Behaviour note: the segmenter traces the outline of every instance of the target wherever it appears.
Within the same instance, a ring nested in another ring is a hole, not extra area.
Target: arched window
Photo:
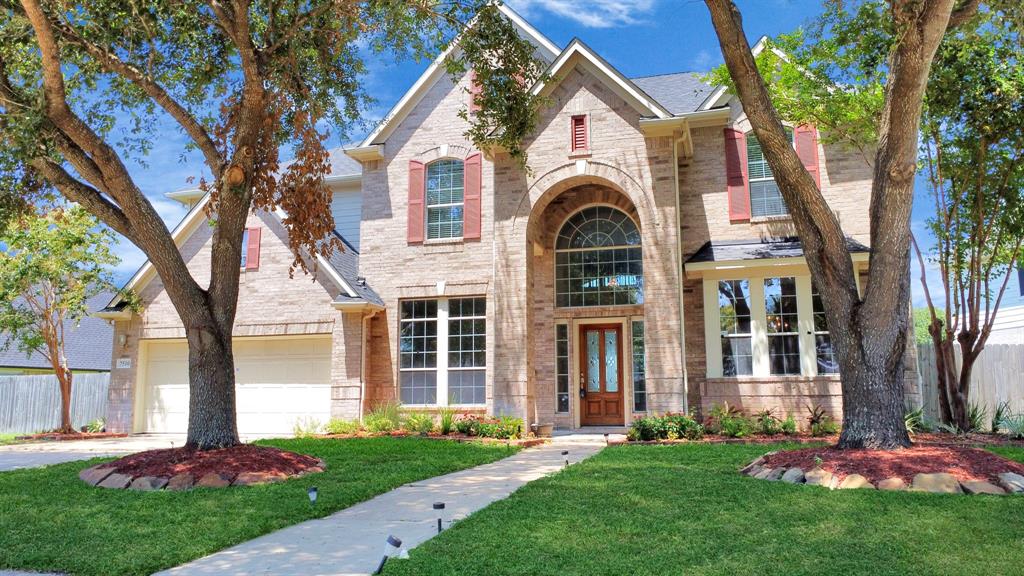
[[[464,190],[464,164],[462,160],[454,159],[443,159],[431,163],[427,166],[426,181],[426,230],[428,239],[462,238],[463,234]]]
[[[556,242],[556,306],[563,307],[622,305],[643,303],[643,282],[641,236],[635,222],[624,212],[610,206],[592,206],[575,213],[563,224]]]

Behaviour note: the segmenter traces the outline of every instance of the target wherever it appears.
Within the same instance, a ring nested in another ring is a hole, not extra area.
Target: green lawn
[[[389,562],[386,575],[418,575],[634,575],[862,574],[866,575],[945,574],[1024,574],[1024,496],[998,497],[840,491],[756,480],[737,474],[737,469],[758,455],[779,446],[695,445],[614,447],[559,474],[529,484],[505,500],[488,507],[411,552],[410,560]],[[998,453],[1024,462],[1024,450],[1002,448]]]
[[[186,492],[141,492],[90,488],[76,477],[80,470],[101,460],[82,461],[43,468],[0,473],[0,568],[63,572],[84,575],[142,575],[182,563],[297,522],[326,515],[404,484],[489,462],[511,455],[515,448],[477,443],[460,443],[408,438],[374,438],[342,440],[304,439],[266,441],[262,443],[323,458],[328,465],[325,472],[277,484],[232,489],[203,489]],[[315,509],[310,506],[305,490],[314,484],[319,488],[319,500]]]
[[[0,433],[0,446],[16,443],[15,437],[18,435],[11,433],[10,434],[4,433]]]

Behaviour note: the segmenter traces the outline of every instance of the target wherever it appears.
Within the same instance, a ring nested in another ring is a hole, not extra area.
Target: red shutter
[[[481,239],[481,217],[482,159],[480,153],[474,153],[467,157],[464,164],[464,208],[463,239]]]
[[[745,136],[743,132],[729,128],[724,128],[725,142],[725,159],[727,175],[728,203],[729,217],[731,221],[740,221],[749,220],[751,216],[750,198],[747,186],[747,169]]]
[[[246,269],[247,271],[259,269],[260,251],[261,227],[248,228],[248,242],[245,248],[246,252]]]
[[[818,140],[816,130],[814,126],[805,124],[797,127],[795,131],[795,146],[798,156],[806,169],[814,179],[820,191],[821,184],[818,149]]]
[[[587,137],[587,128],[586,115],[571,116],[571,150],[574,152],[587,150],[588,146]]]
[[[409,243],[423,243],[425,219],[424,208],[425,184],[425,168],[422,162],[411,160],[409,164],[408,215],[408,226],[407,239]]]
[[[472,113],[478,112],[481,108],[477,98],[482,92],[482,87],[477,80],[475,70],[470,70],[469,75],[469,101],[468,110]]]

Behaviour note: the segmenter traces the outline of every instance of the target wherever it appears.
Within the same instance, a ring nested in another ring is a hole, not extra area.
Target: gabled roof
[[[382,121],[362,142],[356,149],[362,149],[384,142],[391,133],[408,115],[415,107],[430,88],[446,73],[445,60],[457,48],[458,42],[457,37],[444,52],[438,55],[427,69],[389,112]],[[558,46],[542,34],[503,2],[497,8],[518,28],[522,36],[536,46],[541,57],[549,62],[555,59],[559,52]]]
[[[111,366],[113,338],[113,329],[105,320],[91,316],[85,316],[76,328],[71,322],[65,322],[65,353],[69,369],[74,370],[86,370],[109,371]],[[43,369],[50,370],[51,366],[41,354],[34,352],[27,354],[20,352],[14,342],[4,351],[3,346],[7,340],[6,336],[0,335],[0,367]],[[86,303],[86,310],[94,311],[104,306],[111,298],[111,293],[102,293],[89,299]]]
[[[708,110],[725,106],[733,96],[728,90],[727,86],[718,86],[714,90],[700,106],[698,110]],[[762,36],[751,49],[752,54],[756,59],[766,48],[770,48],[775,55],[784,60],[789,61],[789,56],[774,46],[770,46],[768,36]]]
[[[716,88],[704,82],[703,74],[694,72],[681,72],[651,76],[631,78],[632,82],[653,98],[674,115],[679,115],[697,111],[701,105]]]

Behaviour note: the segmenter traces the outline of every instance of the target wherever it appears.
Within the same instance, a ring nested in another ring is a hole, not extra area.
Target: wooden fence
[[[29,433],[56,429],[60,423],[60,392],[56,377],[52,375],[33,375],[29,376],[0,376],[0,433]],[[73,380],[71,413],[74,427],[79,428],[98,418],[105,418],[110,373],[75,374]]]
[[[1001,403],[1008,402],[1012,413],[1024,413],[1024,344],[989,344],[984,349],[974,366],[969,395],[970,402],[983,408],[985,412],[985,428],[989,425],[993,411]],[[935,359],[936,353],[933,345],[918,345],[918,362],[924,411],[929,420],[938,422],[940,417]],[[960,348],[956,345],[956,355],[958,366],[961,360]]]

